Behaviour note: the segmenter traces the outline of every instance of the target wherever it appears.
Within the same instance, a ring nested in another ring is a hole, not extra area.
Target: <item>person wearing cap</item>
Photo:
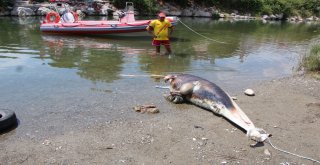
[[[166,49],[166,54],[170,54],[171,52],[170,42],[169,38],[173,31],[173,27],[170,21],[165,18],[166,17],[165,13],[162,13],[162,12],[158,14],[158,19],[151,21],[147,28],[148,33],[153,37],[152,45],[156,47],[156,53],[159,54],[160,54],[160,46],[163,45]]]

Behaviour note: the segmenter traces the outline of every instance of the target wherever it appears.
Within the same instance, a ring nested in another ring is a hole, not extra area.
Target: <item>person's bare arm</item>
[[[158,37],[154,34],[154,30],[152,26],[148,26],[147,30],[150,35],[154,38]]]

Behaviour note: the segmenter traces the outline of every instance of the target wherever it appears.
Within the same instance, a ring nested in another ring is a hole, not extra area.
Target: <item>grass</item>
[[[311,74],[315,76],[316,79],[320,79],[320,44],[317,44],[312,46],[310,51],[303,59],[302,64],[305,69],[307,72],[311,72]]]

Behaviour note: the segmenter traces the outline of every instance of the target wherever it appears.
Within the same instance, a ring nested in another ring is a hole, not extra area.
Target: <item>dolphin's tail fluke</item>
[[[267,138],[271,136],[271,135],[266,133],[263,129],[259,128],[254,128],[247,131],[247,133],[248,138],[249,138],[255,141],[260,142],[264,142]]]
[[[253,140],[258,142],[262,142],[266,140],[270,135],[264,132],[263,131],[262,129],[258,128],[255,127],[253,123],[248,117],[235,102],[231,99],[234,108],[225,110],[226,111],[221,111],[221,115],[225,117],[237,125],[245,130],[246,130],[247,134],[248,137]]]

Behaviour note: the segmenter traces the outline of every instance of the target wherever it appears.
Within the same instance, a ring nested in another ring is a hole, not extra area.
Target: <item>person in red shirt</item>
[[[152,45],[156,47],[156,53],[159,54],[160,54],[160,46],[163,45],[166,49],[166,53],[168,56],[171,52],[170,42],[169,38],[173,31],[173,27],[170,21],[165,18],[167,16],[162,12],[158,14],[158,19],[151,21],[148,27],[147,28],[148,33],[153,37]]]

